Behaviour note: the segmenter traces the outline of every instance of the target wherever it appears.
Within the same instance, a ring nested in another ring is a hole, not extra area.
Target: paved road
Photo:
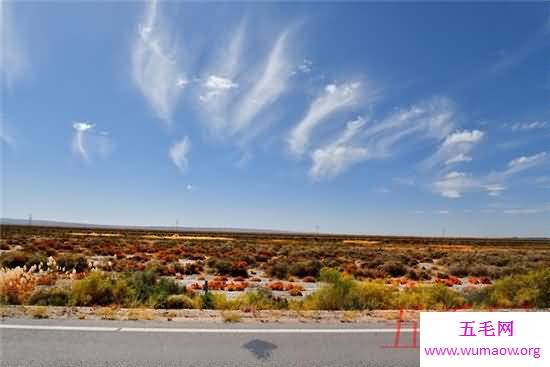
[[[395,336],[389,325],[374,324],[350,325],[272,324],[242,324],[232,325],[208,323],[133,322],[62,320],[5,320],[0,325],[0,366],[105,367],[176,366],[180,367],[219,366],[295,366],[303,367],[312,366],[349,367],[353,366],[370,367],[415,367],[419,365],[419,349],[387,349],[382,346],[393,344]],[[403,342],[410,342],[412,335],[409,329],[402,334]]]

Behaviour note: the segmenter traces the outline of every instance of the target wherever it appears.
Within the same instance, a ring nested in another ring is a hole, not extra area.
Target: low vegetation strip
[[[80,307],[96,307],[100,318],[115,318],[113,309],[130,308],[135,310],[129,318],[139,319],[151,314],[145,310],[226,310],[228,322],[234,318],[232,311],[254,313],[264,310],[317,311],[321,310],[348,311],[345,320],[354,321],[354,311],[403,309],[440,310],[463,308],[544,308],[550,306],[550,242],[546,240],[435,239],[431,238],[275,235],[249,234],[169,233],[115,230],[104,232],[109,236],[97,236],[98,230],[72,229],[14,226],[0,226],[0,304],[12,305]],[[43,311],[36,310],[36,317],[43,317]]]
[[[231,300],[223,293],[215,293],[208,290],[196,291],[178,284],[173,280],[162,278],[150,271],[119,274],[95,270],[75,278],[64,286],[48,287],[38,285],[40,279],[49,273],[37,272],[32,268],[27,270],[22,268],[8,269],[2,268],[0,272],[0,302],[4,304],[50,306],[109,306],[134,308],[177,309],[205,309],[254,311],[259,310],[371,310],[398,309],[437,310],[464,308],[510,308],[515,307],[550,308],[550,269],[499,279],[491,286],[463,293],[441,285],[429,285],[406,289],[393,288],[381,282],[371,281],[358,281],[334,269],[324,267],[320,272],[320,280],[323,285],[320,289],[302,299],[290,300],[275,296],[268,287],[242,293]],[[109,313],[104,309],[106,319]]]

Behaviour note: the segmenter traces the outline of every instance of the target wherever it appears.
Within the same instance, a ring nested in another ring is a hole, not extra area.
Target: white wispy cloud
[[[500,184],[490,184],[485,187],[489,196],[500,196],[502,192],[506,190],[506,187]]]
[[[352,165],[368,158],[369,154],[368,149],[363,147],[350,145],[350,143],[360,130],[366,121],[359,117],[357,120],[349,121],[345,129],[337,139],[333,142],[314,150],[311,154],[312,166],[309,172],[311,176],[315,178],[336,176]]]
[[[94,128],[95,124],[91,124],[87,122],[74,122],[72,125],[75,131],[73,137],[72,144],[73,152],[81,156],[82,159],[88,160],[89,154],[87,149],[86,136],[88,132]]]
[[[479,130],[465,130],[454,132],[448,135],[436,152],[423,163],[423,167],[432,167],[438,164],[451,165],[457,163],[472,161],[472,157],[469,155],[476,145],[480,143],[484,137],[485,133]]]
[[[358,102],[360,94],[360,82],[350,82],[338,85],[332,84],[325,86],[324,90],[311,104],[304,118],[291,130],[288,141],[290,151],[295,154],[300,155],[304,153],[308,145],[312,133],[315,128],[332,114],[338,111],[351,106]]]
[[[189,163],[188,155],[189,155],[191,148],[191,141],[186,135],[183,139],[175,143],[171,146],[169,150],[169,154],[170,158],[176,167],[182,172],[186,171],[188,167]]]
[[[204,84],[203,87],[206,91],[198,97],[203,102],[207,102],[214,98],[218,97],[232,89],[238,88],[239,84],[234,82],[230,79],[219,76],[214,75],[210,75],[207,80]]]
[[[508,169],[502,174],[507,175],[516,173],[530,168],[542,164],[546,160],[547,156],[547,152],[542,152],[529,156],[522,156],[512,159],[508,164]]]
[[[278,100],[283,93],[287,90],[289,78],[291,74],[291,64],[287,54],[289,31],[284,31],[277,39],[267,58],[264,68],[258,78],[252,86],[249,91],[245,93],[236,110],[233,131],[238,131],[245,128],[264,110]]]
[[[534,121],[532,122],[521,122],[515,123],[510,126],[512,130],[516,131],[520,130],[524,130],[543,129],[549,127],[550,127],[550,122],[548,121]]]
[[[312,69],[313,62],[312,61],[308,59],[304,59],[300,65],[298,65],[298,70],[303,73],[310,73]]]
[[[469,191],[479,187],[480,185],[477,179],[471,177],[463,172],[452,171],[444,176],[443,178],[435,182],[434,185],[435,190],[443,196],[449,198],[460,198],[465,191]]]
[[[334,141],[313,150],[310,155],[313,163],[309,174],[315,178],[336,176],[354,164],[371,159],[384,159],[395,155],[401,150],[426,140],[439,140],[446,136],[453,127],[455,117],[454,104],[445,98],[435,98],[428,101],[420,102],[408,108],[399,110],[392,113],[380,121],[367,124],[365,120],[361,118],[349,123],[341,134]]]
[[[401,109],[390,114],[381,121],[367,128],[361,136],[362,140],[366,142],[373,157],[382,158],[391,156],[400,149],[408,145],[415,145],[424,140],[441,140],[452,130],[455,124],[456,114],[454,103],[449,99],[442,97],[435,97],[429,100],[417,103],[407,108]]]
[[[241,149],[245,149],[246,141],[255,136],[264,129],[268,122],[277,114],[276,103],[290,88],[290,79],[293,64],[290,40],[293,34],[293,27],[288,27],[272,40],[272,45],[266,53],[257,57],[251,58],[244,53],[245,42],[255,37],[249,37],[247,23],[241,21],[224,46],[214,53],[215,60],[208,63],[203,71],[197,97],[199,110],[203,113],[204,122],[209,131],[224,138],[230,137]]]
[[[158,0],[152,0],[147,3],[142,21],[139,25],[138,33],[131,50],[131,76],[136,86],[146,99],[156,113],[157,117],[170,124],[179,96],[181,92],[188,82],[180,69],[179,60],[177,56],[177,50],[173,43],[172,37],[166,27],[166,22],[160,18]]]
[[[507,183],[515,175],[525,170],[538,166],[545,162],[546,156],[546,152],[542,152],[537,154],[529,156],[523,156],[513,159],[508,163],[507,168],[499,171],[495,171],[483,176],[475,176],[469,173],[454,171],[448,173],[436,180],[433,184],[434,191],[445,197],[452,198],[460,198],[465,192],[485,192],[490,196],[500,196],[507,188]]]
[[[30,69],[30,59],[25,45],[16,24],[16,19],[14,9],[15,2],[0,1],[0,38],[1,42],[0,73],[2,81],[2,85],[4,85],[8,88],[12,88],[17,81],[24,78],[28,73]]]

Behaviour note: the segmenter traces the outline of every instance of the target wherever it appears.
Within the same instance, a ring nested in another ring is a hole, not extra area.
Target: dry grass
[[[153,311],[149,309],[140,308],[138,309],[129,309],[128,312],[128,317],[127,315],[128,320],[152,320],[154,319],[154,315]]]
[[[118,310],[112,307],[103,307],[98,309],[95,312],[96,316],[99,316],[101,319],[106,320],[117,320],[118,318],[117,311]]]
[[[49,318],[49,316],[48,307],[44,306],[37,306],[33,307],[28,308],[31,315],[34,319],[45,319]]]
[[[223,321],[227,323],[237,323],[242,321],[242,317],[236,312],[231,312],[224,311],[222,314]]]
[[[346,311],[342,314],[341,321],[341,322],[350,323],[355,322],[357,321],[359,317],[359,313],[356,311]]]

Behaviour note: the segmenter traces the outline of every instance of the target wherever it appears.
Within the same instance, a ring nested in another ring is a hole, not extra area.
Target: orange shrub
[[[36,277],[33,273],[26,271],[18,267],[13,269],[6,269],[4,268],[0,269],[0,301],[9,304],[21,304],[25,302],[36,287]]]
[[[304,289],[304,287],[299,284],[293,283],[287,283],[285,289],[290,292],[292,290],[303,291]]]
[[[44,274],[37,277],[36,282],[37,285],[48,286],[54,285],[56,281],[56,275],[52,273],[48,274]]]
[[[233,282],[229,283],[228,283],[225,288],[226,291],[244,291],[246,287],[246,285],[242,282],[237,283]]]
[[[212,290],[223,290],[225,287],[226,282],[225,281],[221,281],[213,280],[209,282],[208,283],[208,288]]]
[[[270,290],[280,291],[284,291],[285,289],[284,283],[280,281],[275,281],[277,282],[273,282],[269,284],[268,283],[268,288],[272,289]]]

